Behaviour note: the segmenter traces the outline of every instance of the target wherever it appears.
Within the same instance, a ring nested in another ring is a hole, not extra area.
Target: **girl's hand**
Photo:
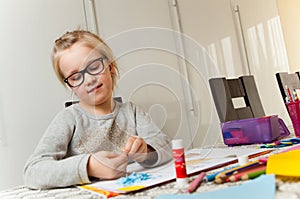
[[[117,153],[105,151],[100,151],[96,153],[91,155],[88,161],[87,169],[88,173],[88,175],[94,177],[104,179],[115,179],[120,177],[125,176],[128,159],[127,155],[125,153],[119,154],[121,153]]]
[[[128,138],[128,139],[124,149],[123,150],[128,156],[129,158],[135,160],[133,161],[141,162],[145,161],[147,159],[148,151],[148,146],[144,139],[138,136],[132,136]]]

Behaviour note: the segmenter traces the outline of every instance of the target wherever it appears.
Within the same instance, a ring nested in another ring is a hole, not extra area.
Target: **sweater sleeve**
[[[146,142],[149,145],[154,149],[157,154],[158,159],[155,163],[150,165],[146,163],[140,163],[142,166],[147,167],[154,167],[164,163],[172,159],[172,153],[170,140],[167,135],[162,132],[152,121],[149,114],[145,112],[138,106],[132,105],[135,114],[136,130],[137,135],[143,138]]]
[[[75,124],[74,123],[74,116],[69,111],[63,110],[55,117],[45,132],[34,152],[27,161],[24,168],[24,182],[28,187],[36,189],[41,189],[57,187],[64,187],[72,185],[81,184],[90,182],[87,173],[87,163],[89,158],[89,154],[83,154],[67,157],[68,146],[72,138]]]

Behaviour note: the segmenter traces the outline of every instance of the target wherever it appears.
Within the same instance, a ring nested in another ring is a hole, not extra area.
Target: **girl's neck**
[[[94,105],[94,106],[83,103],[80,102],[79,105],[86,111],[91,114],[96,116],[109,114],[112,113],[114,108],[115,104],[113,99],[109,100],[107,100],[107,101],[103,103],[98,105]]]

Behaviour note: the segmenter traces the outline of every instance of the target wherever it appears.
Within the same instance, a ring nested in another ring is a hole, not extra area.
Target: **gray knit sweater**
[[[27,161],[24,170],[24,182],[28,187],[40,189],[45,188],[62,187],[81,184],[90,183],[90,180],[87,174],[87,164],[90,154],[99,151],[113,151],[118,152],[124,146],[129,134],[141,136],[146,142],[146,143],[155,149],[158,155],[158,159],[155,164],[151,165],[141,164],[145,167],[153,167],[166,162],[172,158],[170,142],[167,136],[160,131],[152,122],[148,114],[144,112],[137,106],[132,103],[121,103],[115,102],[115,108],[111,114],[96,116],[87,113],[77,104],[71,106],[59,112],[50,124],[31,157]]]

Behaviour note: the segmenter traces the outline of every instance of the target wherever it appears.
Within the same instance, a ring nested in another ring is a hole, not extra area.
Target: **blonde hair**
[[[61,56],[61,52],[69,48],[75,44],[76,43],[80,43],[85,46],[96,50],[108,59],[109,66],[114,68],[115,73],[110,75],[112,76],[113,88],[115,87],[116,83],[116,79],[118,75],[118,68],[116,63],[112,52],[108,45],[98,36],[88,31],[82,30],[76,30],[71,32],[67,32],[55,41],[55,44],[52,53],[52,60],[53,66],[55,73],[59,80],[63,85],[65,85],[64,80],[64,76],[60,68],[59,64]]]

